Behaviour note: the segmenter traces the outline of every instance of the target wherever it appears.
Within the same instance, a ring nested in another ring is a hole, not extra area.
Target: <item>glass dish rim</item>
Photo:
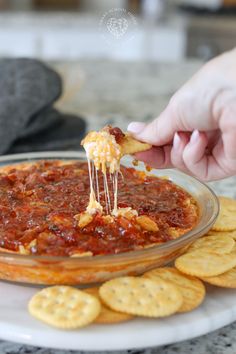
[[[55,263],[62,262],[72,262],[85,263],[91,260],[95,263],[104,259],[106,262],[113,261],[122,257],[123,259],[128,258],[128,259],[142,256],[145,252],[145,256],[151,255],[155,253],[157,254],[166,251],[170,250],[173,245],[177,249],[185,241],[192,238],[197,233],[201,233],[208,229],[211,224],[215,221],[219,213],[219,201],[214,191],[207,185],[205,183],[194,177],[175,169],[165,169],[167,172],[162,174],[167,176],[169,171],[174,170],[179,175],[194,181],[198,183],[207,189],[213,199],[214,211],[206,224],[196,231],[196,228],[177,238],[160,245],[152,246],[153,247],[138,250],[106,255],[91,255],[80,257],[54,256],[30,255],[24,255],[16,253],[6,252],[0,252],[0,257],[9,258],[15,258],[21,260],[30,260],[34,261]],[[61,159],[66,158],[77,159],[77,160],[86,158],[84,151],[42,151],[40,152],[32,152],[12,154],[7,154],[0,157],[0,168],[6,162],[13,163],[12,160],[21,160],[16,163],[25,162],[29,162],[35,159],[45,159],[50,158]]]

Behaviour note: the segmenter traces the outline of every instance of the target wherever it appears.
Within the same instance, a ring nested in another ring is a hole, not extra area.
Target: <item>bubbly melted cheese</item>
[[[97,171],[101,170],[103,174],[105,199],[106,203],[106,214],[110,214],[115,217],[120,216],[124,216],[128,218],[131,218],[138,215],[137,211],[129,207],[127,208],[118,208],[117,200],[118,196],[118,176],[120,172],[120,160],[122,156],[122,150],[120,145],[116,141],[114,136],[105,131],[95,132],[97,131],[91,131],[82,142],[82,144],[86,152],[88,162],[90,183],[90,197],[86,212],[90,214],[103,213],[104,211],[99,199],[99,188]],[[107,172],[110,173],[113,183],[113,196],[111,198],[107,180]],[[93,166],[95,169],[95,173],[93,173]],[[95,194],[94,186],[95,186],[96,192]]]
[[[120,167],[120,160],[122,156],[121,146],[116,142],[115,137],[106,131],[97,132],[92,130],[85,138],[82,143],[86,152],[87,158],[92,161],[93,161],[96,169],[100,171],[100,168],[105,175],[107,168],[110,173],[114,173],[115,171],[119,171]]]
[[[106,131],[99,131],[101,132],[91,131],[85,138],[82,142],[82,144],[85,150],[88,161],[89,168],[90,188],[90,198],[88,206],[86,210],[88,213],[93,214],[97,212],[103,212],[103,209],[100,203],[99,198],[99,188],[98,184],[97,171],[100,170],[102,171],[104,179],[104,188],[106,203],[107,205],[106,210],[107,214],[110,213],[117,213],[117,198],[118,178],[118,174],[120,170],[120,160],[122,156],[121,146],[116,142],[115,137]],[[111,173],[113,180],[114,193],[113,200],[114,203],[113,208],[113,212],[111,206],[111,200],[108,186],[107,177],[107,172]],[[93,162],[96,172],[94,177],[92,169],[92,164]],[[97,194],[94,190],[94,186],[95,186]]]
[[[103,212],[103,208],[101,204],[96,200],[96,197],[92,186],[90,193],[89,203],[86,209],[86,211],[90,214],[95,214],[97,212],[103,213],[101,212]]]
[[[117,208],[117,210],[113,210],[112,214],[115,216],[123,216],[129,219],[130,219],[135,216],[138,216],[138,212],[130,207],[126,207],[124,208]]]

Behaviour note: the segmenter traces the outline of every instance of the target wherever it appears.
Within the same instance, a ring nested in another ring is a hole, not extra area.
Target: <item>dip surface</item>
[[[94,255],[103,254],[113,254],[135,250],[166,242],[180,236],[193,228],[198,221],[198,207],[190,194],[167,179],[158,178],[130,168],[121,167],[123,178],[119,177],[118,192],[118,207],[123,208],[130,207],[137,210],[139,216],[146,215],[158,224],[159,231],[149,231],[139,228],[134,218],[129,220],[123,216],[113,217],[113,222],[108,222],[101,214],[95,214],[92,221],[83,228],[79,228],[76,216],[85,211],[88,204],[90,191],[87,162],[66,162],[54,160],[55,161],[43,161],[3,167],[0,172],[0,248],[19,252],[22,246],[28,249],[28,253],[38,255],[68,256],[90,252]],[[104,191],[100,189],[100,196],[101,204],[104,205]],[[110,184],[109,173],[106,178]]]

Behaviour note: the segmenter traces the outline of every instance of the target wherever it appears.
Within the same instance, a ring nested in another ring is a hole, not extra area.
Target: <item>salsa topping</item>
[[[109,134],[113,135],[115,139],[118,144],[121,144],[123,139],[124,139],[125,135],[120,128],[116,127],[113,127],[109,125],[107,125],[107,126],[103,128],[103,130],[108,132]]]
[[[0,173],[0,247],[25,254],[64,256],[70,256],[88,253],[93,255],[104,254],[112,254],[136,250],[162,243],[180,236],[193,228],[198,219],[198,209],[192,197],[184,190],[168,180],[147,175],[132,168],[121,167],[121,172],[124,178],[118,179],[118,211],[116,215],[103,214],[98,211],[91,215],[85,211],[89,201],[90,183],[88,177],[88,167],[86,162],[41,161],[30,164],[25,168],[18,165]],[[105,210],[106,200],[102,171],[97,171],[100,188],[100,204]],[[113,188],[109,173],[106,176],[109,188]]]

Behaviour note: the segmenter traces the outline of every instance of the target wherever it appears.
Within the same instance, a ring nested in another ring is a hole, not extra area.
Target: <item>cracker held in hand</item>
[[[139,152],[143,152],[148,150],[151,149],[152,146],[149,144],[141,142],[132,137],[129,133],[125,133],[125,135],[123,139],[121,140],[120,145],[122,149],[122,154],[124,155],[131,154],[131,155]]]
[[[190,252],[198,249],[207,250],[220,254],[230,253],[234,247],[235,243],[232,237],[225,235],[219,235],[221,234],[214,236],[206,236],[199,239],[194,242],[193,243],[188,250],[188,252]]]
[[[155,317],[165,317],[177,312],[182,305],[183,301],[183,297],[177,287],[161,279],[154,281],[150,279],[134,277],[123,277],[111,280],[102,285],[99,290],[99,294],[102,299],[108,306],[114,310],[140,316]]]
[[[125,313],[118,312],[111,309],[104,303],[101,303],[101,311],[97,318],[95,319],[94,323],[101,324],[110,324],[124,322],[129,320],[133,318],[133,316],[129,314]],[[94,296],[100,300],[101,300],[99,296],[99,288],[93,287],[95,288],[90,288],[83,290],[87,293]]]
[[[219,197],[220,206],[220,210],[219,214],[215,223],[212,227],[212,230],[219,231],[231,231],[236,230],[236,200],[230,198],[224,197]]]
[[[179,257],[175,261],[175,265],[178,270],[186,274],[193,275],[193,276],[202,277],[213,276],[221,274],[231,269],[236,266],[236,256],[234,251],[228,254],[219,254],[211,252],[208,250],[197,249],[197,250],[187,253]]]
[[[93,161],[97,169],[101,168],[104,173],[104,164],[110,164],[110,172],[112,173],[119,169],[119,163],[122,156],[129,154],[133,154],[144,151],[149,150],[152,146],[149,144],[141,142],[132,137],[129,133],[122,132],[120,128],[107,125],[101,131],[92,131],[88,133],[81,143],[85,150],[88,158]]]
[[[53,286],[42,290],[35,294],[29,302],[28,309],[31,315],[40,320],[54,327],[65,329],[73,329],[85,326],[93,322],[100,313],[101,307],[99,300],[95,297],[85,293],[75,288],[67,286]]]
[[[207,277],[202,277],[202,280],[210,284],[221,287],[228,288],[236,288],[236,267],[233,268],[226,272],[217,276]]]
[[[183,297],[183,305],[179,308],[178,312],[186,312],[191,311],[199,306],[203,302],[205,295],[205,288],[202,282],[198,279],[192,276],[185,275],[176,269],[171,267],[167,267],[163,268],[159,268],[149,271],[142,276],[150,279],[157,280],[157,282],[160,278],[173,284],[178,288],[181,293]]]

